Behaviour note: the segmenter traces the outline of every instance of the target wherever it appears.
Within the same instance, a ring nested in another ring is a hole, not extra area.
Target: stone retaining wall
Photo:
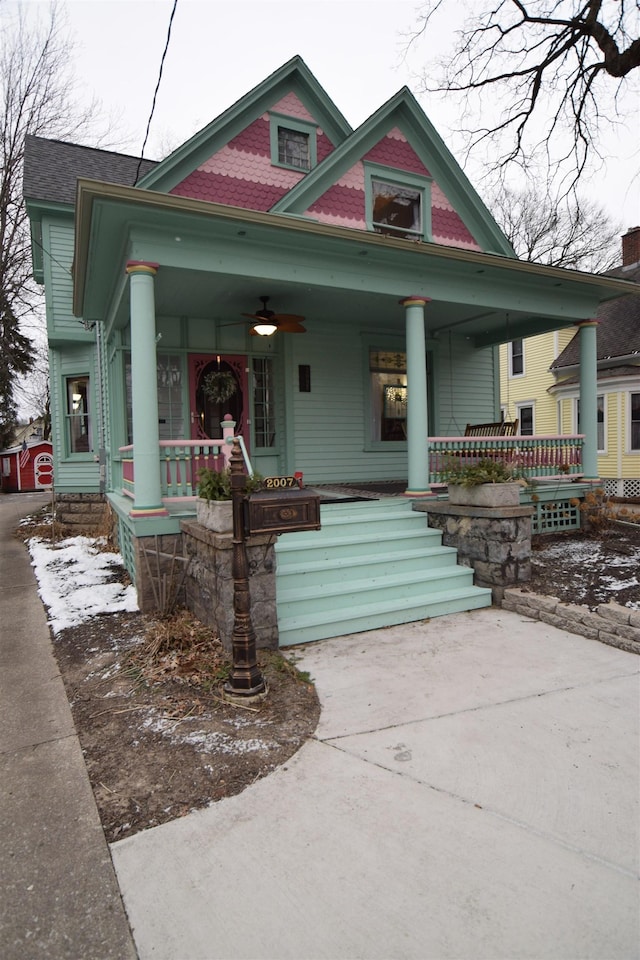
[[[102,494],[92,493],[56,493],[54,500],[55,520],[70,530],[69,535],[75,535],[82,532],[90,536],[105,532],[104,526],[109,524],[106,501]]]
[[[503,506],[492,508],[451,504],[447,501],[435,502],[427,500],[414,504],[414,510],[428,513],[428,526],[442,530],[443,545],[455,547],[458,552],[458,563],[474,568],[474,582],[478,586],[491,588],[493,602],[500,604],[506,587],[527,582],[531,577],[531,541],[533,508],[529,506]]]
[[[185,581],[186,607],[199,619],[216,630],[226,649],[230,650],[234,623],[234,587],[232,571],[233,547],[232,534],[216,534],[194,521],[181,521],[185,551],[190,560]],[[252,622],[256,636],[256,647],[278,649],[278,631],[277,627],[274,536],[251,536],[246,546],[249,569],[249,584]]]
[[[636,610],[613,603],[601,604],[594,612],[585,606],[567,604],[555,598],[528,592],[520,588],[510,588],[505,590],[501,605],[504,609],[519,613],[532,619],[537,619],[564,630],[597,640],[630,652],[640,654],[640,610]]]

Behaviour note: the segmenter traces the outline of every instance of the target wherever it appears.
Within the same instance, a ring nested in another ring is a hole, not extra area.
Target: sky
[[[145,156],[155,160],[179,145],[293,56],[299,54],[354,129],[403,86],[407,84],[457,159],[462,160],[451,103],[421,93],[417,77],[424,66],[454,42],[451,11],[462,9],[453,2],[447,3],[447,16],[407,53],[407,36],[416,21],[419,4],[416,0],[178,0]],[[114,141],[121,151],[138,155],[142,149],[174,0],[59,0],[66,11],[75,48],[75,66],[82,98],[96,97],[110,118]],[[607,213],[625,229],[640,222],[640,157],[636,130],[627,130],[613,146],[616,156],[608,161],[605,170],[590,181]],[[21,0],[31,16],[47,14],[47,0]],[[480,170],[466,169],[472,181],[477,183]]]

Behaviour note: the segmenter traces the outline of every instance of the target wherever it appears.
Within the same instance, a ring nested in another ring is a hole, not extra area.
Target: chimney
[[[622,236],[622,263],[623,267],[637,265],[640,261],[640,226],[636,226],[627,230],[627,233]]]

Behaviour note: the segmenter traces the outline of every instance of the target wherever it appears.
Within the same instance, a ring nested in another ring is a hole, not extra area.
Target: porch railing
[[[207,442],[182,440],[168,441],[160,441],[161,494],[163,499],[174,499],[193,498],[197,495],[198,472],[203,468],[221,470],[225,467],[231,447],[225,439]],[[122,494],[133,499],[135,487],[134,473],[133,444],[119,448],[122,465]],[[246,450],[243,439],[239,437],[248,474],[254,474]]]
[[[472,437],[429,437],[429,483],[435,486],[446,484],[446,475],[452,464],[471,465],[482,459],[487,459],[503,461],[514,468],[518,475],[529,480],[560,479],[577,478],[582,476],[582,451],[585,435],[560,436],[556,435],[538,435],[509,437],[500,436],[476,438]]]
[[[452,462],[471,465],[481,459],[501,460],[513,466],[519,475],[530,480],[575,479],[582,476],[582,453],[584,435],[563,436],[552,435],[548,436],[484,437],[429,437],[429,484],[435,487],[446,485],[446,474]],[[198,472],[203,467],[222,469],[231,450],[228,441],[221,439],[207,442],[183,440],[160,441],[161,494],[163,499],[176,500],[195,497],[197,492]],[[134,478],[133,445],[120,447],[122,467],[122,494],[134,498]],[[254,474],[243,441],[240,437],[248,473]]]

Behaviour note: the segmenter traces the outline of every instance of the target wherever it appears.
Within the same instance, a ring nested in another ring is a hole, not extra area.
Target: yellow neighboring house
[[[616,497],[640,498],[640,287],[638,295],[611,301],[602,307],[598,315],[597,350],[598,380],[598,471],[607,493]],[[580,433],[579,410],[579,340],[577,332],[565,329],[526,339],[514,340],[500,347],[501,405],[503,418],[520,420],[519,433],[527,435],[568,435]],[[633,227],[622,237],[622,265],[607,274],[640,283],[640,227]]]

